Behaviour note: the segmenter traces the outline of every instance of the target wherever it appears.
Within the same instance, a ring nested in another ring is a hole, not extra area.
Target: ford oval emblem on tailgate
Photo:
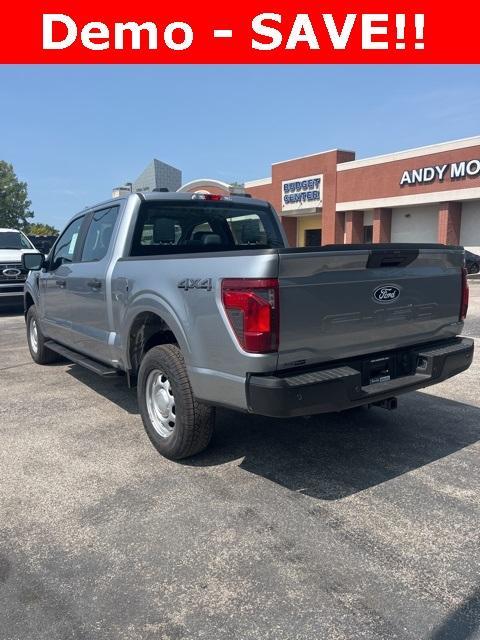
[[[374,290],[373,295],[374,300],[378,303],[385,304],[393,302],[400,297],[400,289],[393,285],[383,285],[378,287]]]

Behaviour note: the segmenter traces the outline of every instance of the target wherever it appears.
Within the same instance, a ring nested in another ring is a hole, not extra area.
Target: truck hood
[[[21,262],[21,255],[29,253],[39,253],[33,249],[24,249],[20,250],[10,249],[0,249],[0,263],[12,263]]]

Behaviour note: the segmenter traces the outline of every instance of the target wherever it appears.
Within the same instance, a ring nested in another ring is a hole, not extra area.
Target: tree
[[[0,227],[15,228],[19,228],[23,229],[27,226],[29,218],[33,218],[34,214],[30,209],[31,202],[28,198],[27,188],[27,184],[18,180],[12,165],[4,161],[0,161]]]
[[[29,223],[26,229],[27,233],[31,235],[46,236],[58,235],[59,231],[54,227],[50,225],[42,223]]]

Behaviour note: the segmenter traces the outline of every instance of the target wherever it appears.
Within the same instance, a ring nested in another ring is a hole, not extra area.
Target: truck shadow
[[[209,449],[190,460],[185,460],[184,464],[198,466],[214,466],[243,457],[240,467],[292,490],[322,500],[338,500],[377,485],[454,453],[480,440],[480,408],[419,392],[399,399],[399,409],[391,413],[381,409],[361,409],[340,414],[329,414],[308,419],[277,420],[222,411],[218,411],[215,435]]]
[[[284,420],[255,416],[218,408],[214,436],[208,449],[195,457],[180,462],[186,466],[212,467],[243,458],[241,468],[297,492],[324,500],[338,500],[377,485],[454,453],[480,440],[480,408],[421,392],[416,392],[399,398],[399,409],[391,412],[376,408],[370,410],[362,408],[342,413]],[[139,414],[135,390],[129,390],[124,377],[105,379],[73,364],[68,371],[73,377],[131,414]]]
[[[113,402],[129,414],[139,415],[136,395],[136,389],[129,389],[127,383],[126,377],[120,373],[116,376],[107,378],[102,377],[78,365],[62,360],[63,366],[66,363],[70,365],[67,370],[67,373],[80,382],[91,388],[96,393],[101,395],[111,402]]]
[[[431,635],[429,640],[473,640],[480,625],[480,588],[478,588],[456,608]]]

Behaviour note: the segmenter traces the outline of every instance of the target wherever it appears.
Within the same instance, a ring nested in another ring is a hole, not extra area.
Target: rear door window
[[[98,211],[95,211],[91,220],[85,240],[82,252],[81,262],[92,262],[102,260],[106,255],[111,242],[119,208],[118,205]]]

